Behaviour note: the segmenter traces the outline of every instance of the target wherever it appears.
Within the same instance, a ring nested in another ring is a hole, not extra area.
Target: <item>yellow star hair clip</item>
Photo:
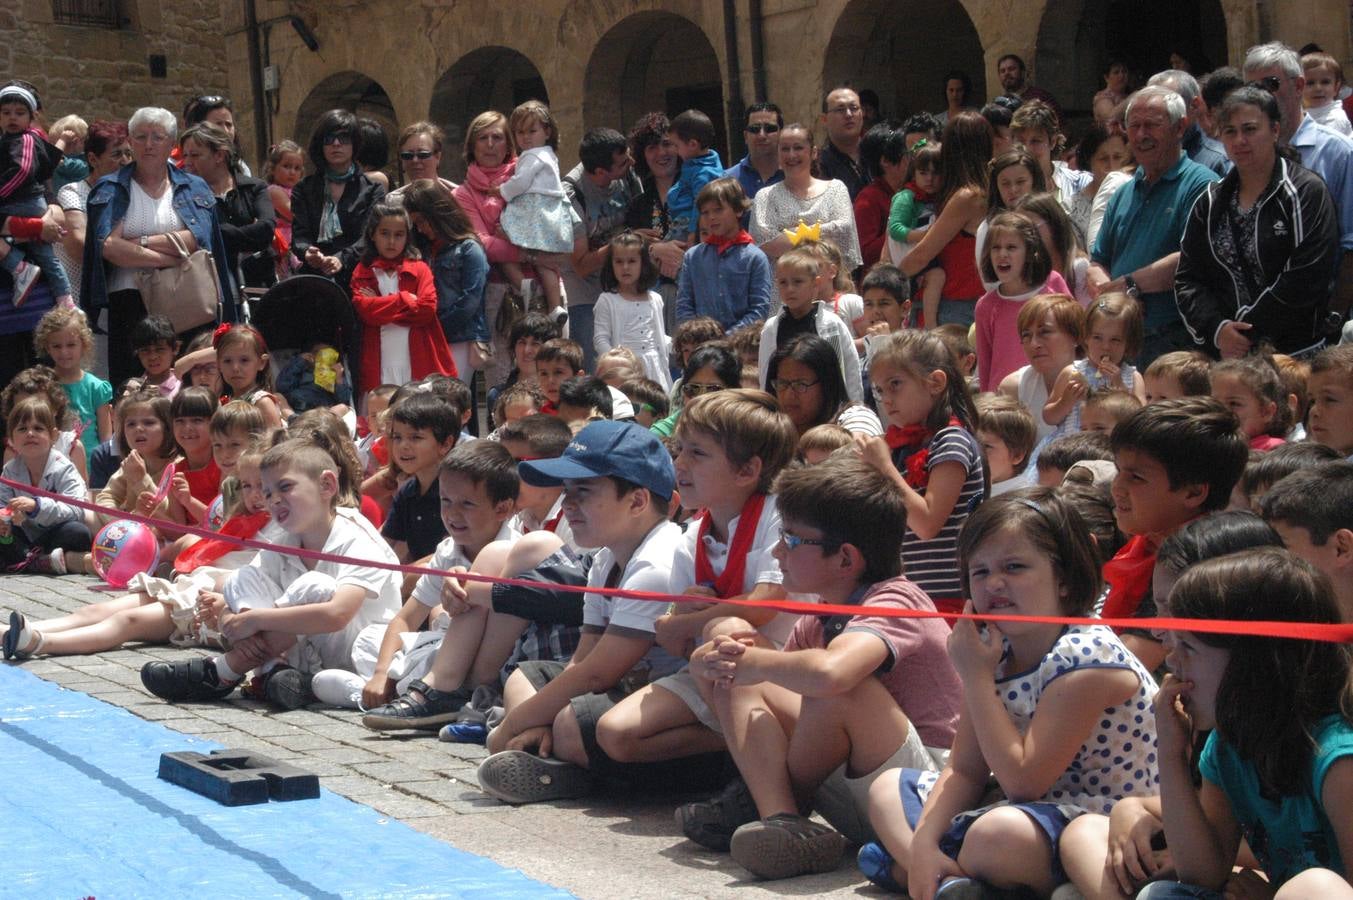
[[[805,241],[820,242],[821,223],[808,226],[801,218],[796,228],[792,230],[786,229],[782,232],[791,242],[795,248]]]

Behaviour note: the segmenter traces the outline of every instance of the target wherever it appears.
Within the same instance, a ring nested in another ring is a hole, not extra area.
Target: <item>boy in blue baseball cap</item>
[[[505,718],[488,736],[489,757],[478,767],[478,780],[483,791],[510,804],[579,797],[590,791],[593,775],[612,774],[617,767],[596,744],[596,722],[619,700],[648,681],[675,672],[685,661],[662,650],[655,642],[655,621],[668,611],[665,603],[585,593],[582,637],[570,662],[525,661],[504,685]],[[667,519],[676,474],[669,453],[651,432],[631,423],[597,421],[582,428],[560,457],[520,462],[519,475],[527,485],[564,487],[562,511],[579,546],[601,547],[591,565],[587,586],[658,592],[668,591],[675,552],[681,540],[681,529]]]

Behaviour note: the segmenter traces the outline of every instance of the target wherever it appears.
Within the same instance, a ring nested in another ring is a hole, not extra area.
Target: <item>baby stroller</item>
[[[326,343],[337,349],[346,373],[358,371],[359,340],[357,319],[351,300],[343,289],[330,279],[316,275],[297,275],[279,282],[251,302],[251,321],[267,342],[275,373],[282,372],[297,354],[308,352],[318,343]],[[302,404],[303,408],[321,404]]]

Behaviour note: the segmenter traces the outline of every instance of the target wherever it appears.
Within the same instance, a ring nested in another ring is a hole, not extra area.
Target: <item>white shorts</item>
[[[401,633],[401,646],[392,657],[388,672],[389,678],[396,683],[397,696],[407,693],[409,682],[422,678],[429,672],[445,634],[445,630],[432,629],[427,631]],[[352,647],[352,670],[363,679],[369,681],[374,673],[381,644],[387,631],[387,622],[369,624],[359,632]]]
[[[925,771],[940,771],[948,760],[949,750],[928,748],[923,745],[915,728],[909,725],[907,738],[888,759],[872,771],[860,777],[848,777],[845,763],[833,771],[818,789],[814,801],[815,810],[835,828],[853,842],[860,844],[877,839],[868,819],[869,791],[874,781],[886,770],[898,768],[910,768]]]
[[[326,602],[332,598],[338,587],[337,583],[331,576],[318,572],[307,572],[284,589],[274,583],[254,567],[246,567],[236,571],[225,586],[224,595],[231,610],[284,608]],[[287,653],[287,663],[303,672],[313,673],[330,667],[353,671],[352,648],[363,627],[359,617],[354,616],[344,628],[333,632],[297,636],[297,642]]]
[[[667,690],[679,697],[690,709],[700,723],[718,734],[723,735],[722,728],[716,714],[699,693],[695,679],[687,666],[672,674],[652,682],[653,686]]]

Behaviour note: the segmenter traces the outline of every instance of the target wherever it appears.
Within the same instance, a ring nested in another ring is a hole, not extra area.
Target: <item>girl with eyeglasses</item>
[[[352,271],[361,255],[363,228],[372,206],[384,196],[385,191],[362,172],[356,160],[361,140],[356,117],[347,110],[335,109],[321,115],[314,128],[306,151],[315,171],[297,184],[292,197],[293,222],[292,250],[303,263],[302,274],[318,274],[331,278],[346,289],[349,284]]]

